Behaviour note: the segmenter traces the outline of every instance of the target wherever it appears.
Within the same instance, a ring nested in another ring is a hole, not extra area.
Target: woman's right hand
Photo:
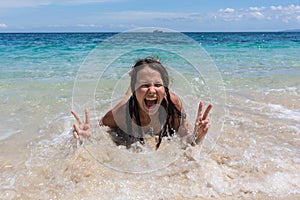
[[[74,116],[78,123],[79,124],[73,124],[73,135],[75,139],[79,139],[80,141],[80,136],[87,137],[89,137],[91,134],[90,117],[89,111],[86,107],[85,112],[85,122],[83,122],[76,112],[73,110],[71,110],[72,115]]]

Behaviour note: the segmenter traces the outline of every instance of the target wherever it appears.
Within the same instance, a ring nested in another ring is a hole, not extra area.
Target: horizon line
[[[300,29],[289,29],[285,30],[261,30],[239,31],[176,31],[174,32],[187,33],[269,33],[288,32],[300,32]],[[124,33],[128,31],[0,31],[0,34],[8,33]],[[172,32],[164,31],[163,33],[174,33]],[[153,32],[149,32],[147,33],[151,33]],[[127,32],[130,33],[130,32],[131,31]]]

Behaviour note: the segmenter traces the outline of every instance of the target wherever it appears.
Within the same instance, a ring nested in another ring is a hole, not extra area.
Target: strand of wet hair
[[[143,145],[144,141],[141,125],[140,117],[138,107],[138,103],[135,95],[135,91],[133,94],[133,100],[134,104],[133,109],[133,113],[136,120],[136,123],[138,127],[138,137],[137,137],[139,141],[140,141]]]
[[[156,144],[156,150],[158,149],[161,143],[162,139],[165,134],[167,130],[167,128],[169,124],[170,113],[168,111],[168,104],[166,100],[164,99],[161,104],[163,108],[164,108],[166,112],[167,110],[167,115],[165,119],[162,118],[164,118],[163,111],[160,110],[159,113],[159,120],[160,122],[164,122],[165,120],[165,122],[162,129],[160,131],[157,143]]]
[[[186,114],[181,112],[175,105],[171,99],[170,94],[168,88],[166,88],[166,95],[167,99],[169,106],[168,104],[168,109],[170,109],[170,113],[172,117],[172,127],[174,127],[174,119],[175,111],[176,113],[179,117],[180,118],[186,118]]]
[[[126,139],[128,142],[130,138],[131,140],[132,128],[132,112],[129,111],[132,110],[133,102],[132,103],[133,99],[133,98],[132,95],[128,101],[127,106],[127,107],[129,115],[128,115],[126,111],[126,120],[127,128]]]

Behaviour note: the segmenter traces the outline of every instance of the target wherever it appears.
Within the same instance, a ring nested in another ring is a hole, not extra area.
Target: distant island
[[[155,33],[162,33],[164,31],[160,30],[157,29],[152,31]]]
[[[286,29],[288,30],[279,31],[282,32],[300,32],[300,29]]]

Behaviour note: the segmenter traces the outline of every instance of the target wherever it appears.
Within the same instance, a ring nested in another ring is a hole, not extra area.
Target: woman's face
[[[135,92],[137,100],[139,104],[139,108],[143,111],[150,115],[151,115],[155,114],[158,110],[162,101],[163,101],[165,94],[165,90],[164,86],[163,81],[159,72],[147,66],[137,72],[137,78],[135,86]]]

